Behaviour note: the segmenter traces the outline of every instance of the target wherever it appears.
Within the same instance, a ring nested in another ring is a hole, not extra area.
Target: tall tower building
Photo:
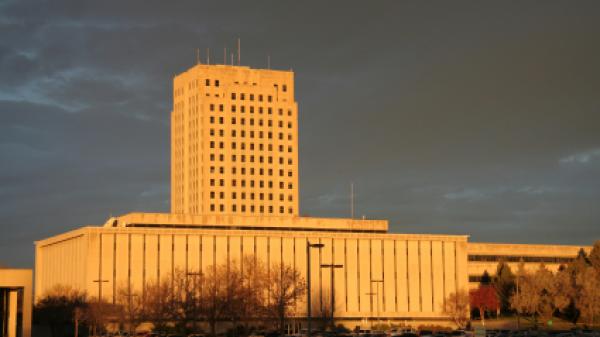
[[[295,216],[299,215],[298,188],[298,125],[297,104],[294,97],[294,75],[292,71],[253,69],[244,66],[199,64],[174,77],[173,94],[173,109],[171,115],[171,212],[190,214],[223,214],[281,216]]]

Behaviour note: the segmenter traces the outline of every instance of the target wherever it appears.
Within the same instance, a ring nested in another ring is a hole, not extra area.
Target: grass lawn
[[[510,329],[512,330],[517,329],[517,317],[502,317],[497,319],[485,319],[485,325],[486,329]],[[538,328],[542,329],[555,330],[568,330],[574,327],[571,322],[565,321],[555,317],[552,321],[552,327],[548,326],[545,322],[538,322]],[[521,329],[533,328],[533,321],[527,318],[520,318],[520,325]],[[481,327],[482,325],[480,320],[472,320],[471,323],[473,327]]]

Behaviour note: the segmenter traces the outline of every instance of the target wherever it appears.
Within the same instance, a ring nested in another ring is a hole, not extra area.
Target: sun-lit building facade
[[[271,217],[132,213],[123,216],[109,219],[104,226],[85,227],[36,242],[36,296],[40,296],[57,284],[68,284],[95,297],[100,296],[111,303],[117,301],[116,295],[119,287],[143,293],[145,284],[174,274],[176,270],[192,273],[203,272],[215,265],[224,263],[241,264],[244,256],[254,256],[269,265],[282,261],[298,270],[304,278],[307,274],[307,242],[324,244],[323,249],[315,249],[311,255],[312,313],[317,317],[330,306],[330,270],[320,268],[321,264],[340,264],[344,267],[335,271],[335,316],[337,321],[350,327],[365,326],[366,320],[379,319],[396,323],[433,324],[447,324],[449,320],[444,310],[444,304],[449,294],[467,288],[467,235],[389,234],[387,221],[296,217]],[[300,320],[306,317],[306,298],[298,298],[294,316]]]
[[[244,66],[199,64],[174,77],[173,85],[173,106],[171,114],[171,212],[189,214],[237,214],[271,216],[295,216],[299,215],[298,185],[298,110],[294,95],[294,72],[265,69],[254,69]]]
[[[449,315],[444,310],[448,295],[477,285],[476,277],[486,271],[491,274],[501,258],[529,258],[528,268],[538,267],[541,262],[563,262],[575,257],[579,247],[469,243],[467,235],[389,234],[387,220],[369,220],[299,217],[298,184],[298,110],[294,95],[294,72],[247,68],[240,66],[198,64],[173,79],[173,108],[171,114],[171,213],[132,213],[108,219],[103,226],[87,226],[35,242],[35,298],[39,298],[56,285],[68,285],[109,302],[117,302],[117,290],[122,287],[144,293],[146,283],[173,275],[177,269],[192,275],[222,263],[243,264],[243,256],[252,255],[269,265],[281,261],[292,266],[306,278],[308,266],[307,242],[324,244],[310,258],[313,315],[317,316],[329,304],[331,270],[319,268],[323,264],[338,264],[344,266],[335,271],[335,321],[350,328],[366,326],[375,319],[388,323],[416,326],[425,324],[452,325]],[[306,298],[296,301],[294,316],[301,323],[307,316]]]

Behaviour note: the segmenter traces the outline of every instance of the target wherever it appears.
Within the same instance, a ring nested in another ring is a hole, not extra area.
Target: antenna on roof
[[[238,55],[238,67],[241,63],[240,64],[241,60],[241,47],[240,38],[238,38],[237,45],[238,53],[237,57]]]
[[[350,197],[351,203],[351,217],[353,220],[354,216],[354,184],[352,181],[350,186],[351,188],[351,193]]]
[[[271,68],[270,63],[270,56],[268,53],[267,58],[267,69],[270,69]]]
[[[231,53],[231,64],[233,67],[234,63],[234,53]]]
[[[227,54],[226,49],[228,48],[224,47],[223,60],[223,64],[226,65],[227,63],[226,64],[227,59],[226,56]]]
[[[210,65],[210,48],[207,48],[207,64]]]
[[[196,64],[200,64],[200,55],[199,48],[196,48]]]

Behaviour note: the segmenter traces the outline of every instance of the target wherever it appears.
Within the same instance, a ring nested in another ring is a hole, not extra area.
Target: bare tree
[[[211,336],[216,336],[216,326],[219,321],[231,320],[232,316],[240,302],[241,293],[237,291],[241,281],[239,270],[235,267],[226,264],[209,267],[202,278],[202,291],[203,289],[202,304],[200,307],[200,311],[210,327]]]
[[[119,306],[120,312],[117,318],[128,330],[131,335],[135,330],[143,321],[143,305],[141,295],[138,291],[133,291],[129,285],[122,285],[117,289],[116,298],[117,305]]]
[[[294,304],[296,300],[305,294],[306,290],[306,285],[304,279],[296,269],[289,265],[282,263],[275,263],[270,268],[270,277],[268,289],[269,301],[266,307],[269,317],[277,318],[279,331],[283,336],[285,328],[285,321],[293,312]]]
[[[155,280],[148,282],[145,286],[145,291],[142,298],[142,303],[143,309],[141,313],[144,320],[152,323],[155,330],[163,330],[168,327],[173,318],[174,304],[173,306],[171,283],[170,277],[159,280]]]
[[[459,291],[449,294],[443,306],[443,310],[452,320],[456,324],[458,328],[464,328],[469,320],[469,295],[467,291],[463,290],[459,290]]]

